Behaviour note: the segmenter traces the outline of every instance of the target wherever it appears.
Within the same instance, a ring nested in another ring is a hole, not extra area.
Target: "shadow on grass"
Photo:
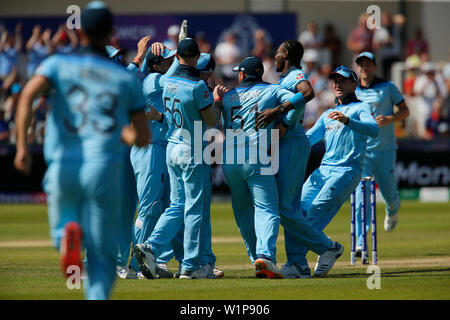
[[[385,272],[381,271],[381,277],[403,277],[406,273],[410,277],[420,277],[427,273],[436,272],[449,272],[450,268],[435,268],[433,269],[423,269],[419,270],[415,269],[397,271],[393,271]],[[367,278],[368,273],[362,272],[362,273],[358,272],[354,273],[334,274],[328,275],[324,278],[349,278],[360,277]],[[442,274],[438,274],[434,275],[428,273],[427,276],[442,276]]]

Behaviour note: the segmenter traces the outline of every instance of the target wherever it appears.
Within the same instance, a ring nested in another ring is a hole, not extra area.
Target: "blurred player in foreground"
[[[360,75],[360,82],[355,92],[358,99],[369,104],[380,129],[380,134],[376,137],[369,137],[367,147],[362,175],[365,177],[374,175],[386,205],[386,214],[384,224],[384,229],[389,232],[395,228],[398,218],[398,213],[400,206],[400,200],[397,188],[397,181],[395,175],[396,153],[397,145],[394,130],[394,122],[403,120],[407,118],[409,114],[409,110],[402,95],[396,86],[392,82],[376,77],[377,67],[375,56],[370,52],[363,52],[356,59],[357,69]],[[361,186],[359,185],[356,194],[356,225],[357,245],[356,252],[359,257],[361,253],[362,243],[361,216]],[[368,207],[366,214],[370,222],[370,211]],[[394,105],[398,107],[398,111],[394,112]],[[370,203],[367,198],[365,203]],[[370,228],[369,223],[366,228]]]
[[[124,148],[121,139],[129,145],[135,144],[141,146],[148,144],[150,137],[144,114],[145,102],[137,77],[110,60],[104,48],[112,31],[112,14],[102,2],[89,3],[81,16],[83,46],[77,53],[51,56],[42,63],[23,91],[19,103],[16,121],[17,125],[17,152],[14,164],[19,171],[28,172],[30,168],[30,157],[27,146],[26,135],[30,120],[31,103],[38,94],[50,91],[55,101],[48,116],[44,152],[48,167],[43,183],[44,189],[48,196],[50,232],[55,246],[60,250],[63,271],[66,277],[72,268],[82,268],[80,252],[82,244],[86,249],[88,262],[88,277],[84,295],[89,299],[109,299],[114,281],[117,252],[117,236],[123,230],[119,227],[122,212],[121,193]],[[130,117],[132,126],[128,126]]]
[[[367,137],[376,137],[379,131],[378,127],[371,113],[369,105],[358,100],[354,94],[357,84],[357,76],[352,70],[344,66],[339,66],[329,77],[335,82],[333,87],[338,104],[333,108],[326,111],[322,114],[315,124],[306,134],[313,146],[324,138],[325,152],[320,167],[315,170],[305,183],[302,192],[301,206],[309,222],[319,230],[323,230],[329,223],[342,205],[349,197],[351,193],[358,185],[361,177],[365,151],[367,144]],[[320,255],[314,272],[314,276],[324,276],[327,272],[325,264],[320,263],[325,257]],[[334,253],[337,258],[341,256],[344,249],[342,245],[334,242]],[[300,248],[305,257],[307,252],[307,248]]]

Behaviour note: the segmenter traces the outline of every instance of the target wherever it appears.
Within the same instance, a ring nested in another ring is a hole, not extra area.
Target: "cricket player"
[[[384,222],[384,229],[389,232],[395,228],[398,220],[398,213],[400,206],[400,201],[397,188],[397,183],[395,175],[396,153],[397,146],[394,131],[394,122],[403,120],[407,118],[409,114],[409,110],[401,93],[397,87],[391,82],[377,77],[377,63],[374,55],[370,52],[363,52],[356,58],[357,70],[360,75],[360,82],[355,92],[358,99],[369,104],[380,129],[379,135],[368,139],[367,149],[364,164],[362,176],[374,176],[379,187],[384,201],[386,205],[386,214]],[[356,252],[360,257],[362,246],[361,213],[361,187],[359,184],[356,194],[356,225],[357,243]],[[370,208],[367,209],[366,214],[370,222]],[[394,112],[394,106],[397,106],[398,110]],[[371,225],[367,223],[367,228]]]
[[[357,99],[354,92],[357,85],[357,76],[352,70],[345,66],[340,66],[329,75],[334,82],[333,88],[335,93],[337,105],[333,108],[325,111],[306,134],[313,146],[323,139],[325,144],[325,152],[320,167],[313,172],[303,186],[301,202],[301,206],[309,222],[320,231],[327,226],[339,209],[359,183],[361,177],[365,151],[368,137],[376,137],[379,131],[378,127],[367,103],[362,102]],[[314,276],[324,276],[327,272],[318,263],[315,269]],[[340,256],[344,249],[342,245],[336,244],[336,254]],[[307,249],[300,245],[299,251],[306,256]],[[321,261],[324,257],[320,256],[317,261]]]
[[[284,133],[280,140],[280,167],[276,178],[278,187],[280,222],[284,228],[287,262],[280,270],[284,278],[311,278],[311,272],[304,255],[300,254],[297,249],[299,242],[306,246],[311,250],[319,255],[323,255],[326,251],[333,247],[333,242],[309,223],[303,215],[300,207],[301,193],[310,152],[310,144],[302,124],[306,102],[314,98],[314,91],[305,73],[301,70],[300,63],[304,52],[302,44],[295,40],[287,40],[280,45],[275,56],[275,66],[277,71],[282,73],[279,85],[296,94],[292,99],[302,106],[290,111],[283,118],[279,127]],[[276,119],[279,112],[279,107],[263,111],[258,120],[262,122],[266,118]]]
[[[111,12],[102,2],[96,1],[88,4],[81,16],[81,39],[83,47],[77,52],[69,54],[56,54],[43,61],[36,73],[23,90],[19,104],[16,122],[18,135],[15,167],[24,172],[29,172],[30,158],[27,148],[27,130],[30,120],[31,103],[37,94],[49,91],[55,100],[47,119],[44,153],[48,167],[43,183],[44,189],[48,196],[50,232],[55,246],[60,250],[63,271],[68,277],[74,268],[79,271],[82,267],[80,252],[82,244],[86,249],[88,261],[88,277],[84,295],[89,299],[109,299],[115,277],[117,250],[117,237],[123,231],[120,226],[122,202],[118,195],[122,194],[122,178],[124,148],[121,139],[130,145],[145,146],[151,138],[145,119],[145,102],[137,77],[109,59],[105,50],[111,33],[113,20]],[[132,126],[128,126],[131,117]]]
[[[151,108],[151,113],[156,112],[156,119],[162,122],[164,119],[164,109],[162,95],[163,86],[165,81],[179,66],[179,60],[172,58],[177,50],[170,50],[158,42],[154,42],[145,59],[145,64],[149,70],[143,70],[143,72],[153,74],[146,77],[144,81],[144,94],[147,98],[148,105],[161,105],[160,109]],[[206,245],[201,247],[204,249],[200,254],[203,263],[202,267],[206,270],[213,269],[213,273],[218,277],[223,277],[225,272],[215,267],[216,258],[212,251],[211,240],[210,210],[211,200],[212,184],[211,179],[210,166],[205,166],[206,173],[204,186],[205,194],[204,217],[208,217],[202,220],[202,239],[206,240]],[[197,63],[196,68],[200,73],[200,79],[206,82],[214,70],[215,66],[215,62],[211,54],[205,53],[201,53]],[[157,221],[150,219],[150,221],[154,221],[150,228],[145,220],[138,217],[135,232],[136,238],[134,243],[143,243],[150,235]],[[180,262],[180,266],[174,277],[179,278],[181,271],[181,262],[183,258],[183,226],[172,242],[175,253],[176,260]],[[156,272],[158,277],[165,277],[167,273],[163,270],[169,271],[167,263],[173,255],[173,251],[168,249],[162,256],[157,258],[157,265]],[[157,185],[149,188],[145,194],[147,198],[153,199],[148,192],[155,192],[159,194],[158,190],[162,183],[157,183]],[[162,153],[158,152],[154,155],[159,159],[158,161],[164,160],[164,166],[167,167],[165,163],[165,158],[160,157]],[[170,191],[169,187],[165,193],[166,201],[165,209],[170,202],[167,196]],[[133,256],[132,263],[134,268],[135,259]],[[212,96],[213,90],[208,88]],[[180,34],[183,32],[183,22]],[[169,186],[168,179],[165,185]],[[136,162],[140,161],[138,156]],[[140,230],[146,230],[141,233]],[[152,128],[154,132],[156,128]]]
[[[137,183],[139,198],[138,214],[134,226],[134,243],[142,243],[148,239],[161,215],[170,204],[170,190],[169,179],[166,162],[167,132],[168,127],[164,119],[163,85],[167,76],[167,72],[173,63],[175,51],[164,50],[161,55],[155,55],[149,50],[145,57],[148,75],[143,82],[143,91],[147,104],[147,117],[149,126],[152,130],[153,138],[150,144],[142,148],[134,146],[131,152],[131,159]],[[166,263],[175,255],[176,259],[181,263],[183,256],[182,230],[173,240],[170,245],[157,259],[156,275],[160,278],[171,278],[172,274]],[[139,269],[135,256],[131,262],[132,268],[127,270],[127,277],[132,279]]]
[[[203,143],[197,146],[194,142],[194,130],[196,125],[201,125],[200,135],[205,131],[205,124],[212,126],[216,125],[220,117],[220,111],[214,106],[212,97],[205,82],[199,78],[199,72],[195,67],[197,63],[200,53],[197,43],[192,38],[186,38],[179,43],[176,55],[180,63],[175,72],[164,81],[163,99],[165,112],[164,116],[168,125],[167,135],[168,139],[166,158],[170,181],[170,206],[160,217],[149,239],[145,243],[134,245],[134,254],[138,261],[140,269],[146,278],[151,279],[156,277],[156,264],[155,257],[160,256],[175,236],[184,222],[184,255],[179,279],[190,279],[203,278],[216,279],[212,267],[207,261],[201,261],[204,256],[200,254],[208,248],[211,240],[204,239],[201,230],[204,224],[201,220],[211,218],[203,216],[206,197],[204,183],[208,171],[202,159],[203,149]]]

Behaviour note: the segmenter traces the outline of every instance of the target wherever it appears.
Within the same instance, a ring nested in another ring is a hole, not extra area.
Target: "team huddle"
[[[377,64],[373,53],[363,52],[356,59],[360,80],[354,71],[342,65],[330,74],[337,106],[324,112],[311,129],[305,132],[302,123],[307,102],[314,98],[314,91],[300,65],[304,49],[299,41],[287,40],[278,47],[275,58],[276,71],[282,73],[278,85],[262,81],[264,68],[260,58],[246,57],[235,69],[238,80],[236,89],[217,85],[210,89],[206,83],[216,67],[212,54],[201,53],[196,42],[187,36],[187,23],[182,23],[178,48],[171,50],[156,42],[147,50],[148,36],[141,40],[139,54],[128,66],[124,65],[120,50],[108,45],[113,26],[111,12],[102,2],[91,2],[81,14],[82,48],[75,53],[54,55],[43,61],[21,94],[16,118],[17,140],[16,168],[24,173],[31,169],[26,137],[33,99],[42,94],[50,94],[53,100],[47,121],[44,154],[48,167],[43,183],[47,195],[50,230],[55,247],[60,250],[63,271],[74,265],[88,270],[85,291],[87,299],[109,299],[116,275],[128,279],[146,278],[215,279],[225,276],[216,266],[211,241],[211,163],[220,163],[230,190],[234,217],[257,278],[310,278],[312,273],[306,257],[309,250],[319,255],[312,275],[321,277],[327,274],[344,251],[344,246],[326,236],[323,231],[360,182],[361,177],[374,175],[386,204],[385,231],[392,231],[396,226],[400,204],[394,173],[396,147],[393,122],[405,119],[409,112],[401,94],[393,83],[376,77]],[[311,146],[321,141],[325,142],[325,153],[320,166],[304,182]],[[280,223],[283,227],[287,261],[281,268],[277,268],[276,245]],[[356,225],[357,253],[361,254],[361,223]],[[174,257],[179,263],[179,268],[173,275],[167,264]],[[357,206],[356,216],[370,215]],[[82,248],[86,256],[82,262]]]

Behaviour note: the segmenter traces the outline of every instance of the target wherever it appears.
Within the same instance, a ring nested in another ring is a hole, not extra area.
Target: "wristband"
[[[306,103],[305,99],[302,93],[301,92],[297,92],[290,100],[289,98],[289,102],[291,102],[293,106],[298,106],[302,105]]]
[[[222,98],[218,97],[216,98],[214,98],[214,102],[218,102],[218,101],[222,102],[224,100]]]
[[[137,59],[135,57],[132,61],[132,63],[136,64],[139,68],[141,62]]]

